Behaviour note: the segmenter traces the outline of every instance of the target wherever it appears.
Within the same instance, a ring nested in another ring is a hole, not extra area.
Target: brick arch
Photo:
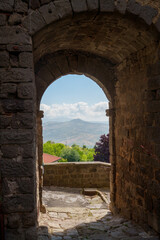
[[[114,96],[114,87],[116,80],[114,69],[114,64],[101,57],[91,54],[83,52],[68,50],[60,51],[55,53],[46,55],[39,61],[35,65],[35,74],[37,90],[37,100],[38,108],[42,96],[47,87],[53,82],[60,77],[69,74],[83,74],[89,77],[95,81],[102,89],[109,100],[112,101]]]
[[[149,1],[151,2],[146,4],[141,0],[128,0],[130,1],[124,0],[120,1],[112,0],[107,1],[103,0],[83,0],[80,2],[77,0],[64,0],[56,1],[58,0],[53,1],[49,1],[40,3],[39,1],[30,1],[29,7],[36,11],[31,11],[28,16],[23,19],[23,25],[30,33],[32,35],[39,31],[41,29],[48,24],[52,23],[53,21],[57,21],[63,18],[70,16],[71,18],[74,14],[83,12],[90,13],[88,12],[103,13],[114,13],[118,12],[123,15],[130,14],[135,16],[142,20],[148,25],[154,25],[159,32],[160,30],[160,24],[159,7],[159,3],[154,3],[154,1]]]

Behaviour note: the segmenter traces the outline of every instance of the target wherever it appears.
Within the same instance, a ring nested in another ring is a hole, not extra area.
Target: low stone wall
[[[106,163],[98,162],[76,162],[72,163],[61,163],[45,164],[44,167],[44,186],[49,186],[72,187],[80,187],[84,188],[84,187],[88,188],[109,187],[110,183],[110,164]]]

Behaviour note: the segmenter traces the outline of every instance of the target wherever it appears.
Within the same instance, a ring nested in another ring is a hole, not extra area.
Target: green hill
[[[74,120],[63,122],[47,122],[43,124],[43,139],[44,143],[50,140],[55,142],[58,143],[62,143],[66,144],[70,146],[75,143],[79,145],[80,146],[86,145],[88,147],[93,147],[97,141],[98,141],[100,136],[105,133],[106,135],[109,131],[109,127],[107,121],[105,122],[107,123],[94,123],[85,121],[78,119],[74,119]]]

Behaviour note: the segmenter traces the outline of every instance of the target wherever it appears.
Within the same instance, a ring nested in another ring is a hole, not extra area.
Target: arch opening
[[[34,45],[34,51],[35,71],[37,90],[37,99],[38,107],[42,95],[48,85],[60,76],[72,73],[83,74],[89,76],[99,84],[104,90],[110,102],[110,108],[107,113],[110,117],[110,135],[111,171],[111,208],[113,212],[120,212],[128,218],[131,218],[137,221],[141,219],[146,222],[146,218],[144,218],[144,212],[149,215],[149,211],[143,206],[137,204],[139,197],[134,179],[135,171],[131,171],[131,165],[135,167],[132,168],[136,170],[139,164],[136,154],[137,150],[136,146],[147,145],[145,138],[146,134],[144,128],[146,126],[145,119],[148,114],[147,105],[147,100],[144,94],[149,91],[148,86],[150,79],[150,75],[149,68],[156,63],[158,56],[158,36],[154,28],[146,26],[143,21],[135,20],[129,16],[123,16],[117,14],[100,14],[97,16],[90,14],[86,16],[82,14],[75,15],[72,19],[68,18],[49,25],[36,34],[33,39]],[[125,196],[128,189],[134,189],[133,192],[127,195],[127,200]],[[133,206],[137,208],[136,213],[132,212]],[[141,148],[138,155],[144,155]],[[126,171],[124,174],[124,165]],[[123,191],[123,197],[120,196]],[[136,200],[134,200],[136,191]],[[37,39],[41,39],[39,43]],[[137,103],[139,104],[136,109]]]

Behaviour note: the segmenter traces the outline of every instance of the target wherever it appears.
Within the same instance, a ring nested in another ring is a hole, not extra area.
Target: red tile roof
[[[54,156],[46,153],[43,153],[43,160],[44,164],[47,163],[52,163],[57,161],[61,159],[61,157]]]

